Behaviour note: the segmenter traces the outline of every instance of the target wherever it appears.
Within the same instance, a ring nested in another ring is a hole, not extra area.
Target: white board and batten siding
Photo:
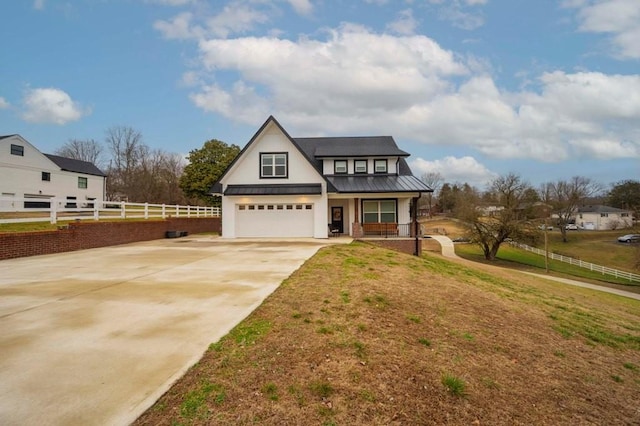
[[[222,238],[251,237],[304,237],[327,238],[327,210],[326,183],[324,179],[302,154],[274,124],[270,123],[246,150],[241,159],[234,164],[221,181],[224,189],[228,185],[257,184],[289,184],[316,183],[321,185],[323,195],[242,196],[222,196],[222,210],[223,214]],[[260,179],[260,153],[268,153],[288,152],[288,178]]]

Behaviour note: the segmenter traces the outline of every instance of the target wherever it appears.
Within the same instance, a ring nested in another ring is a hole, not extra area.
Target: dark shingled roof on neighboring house
[[[59,167],[63,170],[73,172],[98,176],[106,176],[100,169],[90,162],[63,157],[55,155],[47,154],[43,154],[52,161]]]

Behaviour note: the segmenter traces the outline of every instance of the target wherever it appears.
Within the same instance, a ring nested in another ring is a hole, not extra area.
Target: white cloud
[[[579,30],[584,32],[603,33],[612,35],[609,40],[612,46],[614,55],[624,59],[640,59],[640,1],[636,0],[584,0],[578,1],[574,0],[565,2],[563,6],[578,9]]]
[[[34,0],[33,4],[33,8],[37,10],[44,10],[45,6],[45,0]]]
[[[269,18],[265,12],[239,2],[234,2],[225,6],[221,12],[207,20],[207,28],[211,34],[220,37],[226,37],[232,34],[245,32],[253,29],[256,24],[268,22]]]
[[[308,15],[312,12],[313,8],[313,6],[310,0],[287,0],[297,13],[303,15]]]
[[[379,34],[357,25],[346,24],[318,38],[302,37],[297,40],[280,39],[275,37],[253,37],[201,40],[199,44],[201,69],[188,80],[196,85],[190,97],[198,107],[240,122],[258,126],[269,114],[276,115],[293,134],[307,135],[336,134],[385,134],[426,144],[469,147],[490,157],[505,159],[517,158],[556,162],[572,157],[619,158],[640,157],[640,76],[608,75],[594,72],[568,73],[559,71],[532,77],[527,88],[513,93],[498,87],[484,65],[475,57],[463,58],[442,48],[432,40],[422,35],[398,36]],[[227,78],[234,75],[235,83],[227,83]],[[225,80],[218,80],[219,72],[223,72]]]
[[[90,114],[90,109],[84,109],[65,92],[56,88],[38,88],[27,90],[23,101],[25,109],[21,117],[26,121],[36,123],[50,123],[62,125],[72,121],[76,121],[86,115]]]
[[[365,3],[370,4],[382,5],[387,4],[389,0],[364,0]]]
[[[199,26],[192,26],[192,22],[193,14],[189,12],[184,12],[175,16],[169,21],[158,20],[153,25],[154,28],[162,33],[165,38],[170,39],[182,39],[199,38],[205,36],[205,30]]]
[[[0,97],[0,109],[6,109],[10,107],[10,103],[3,97]]]
[[[396,19],[387,25],[388,29],[395,33],[403,35],[409,35],[414,34],[416,29],[418,25],[418,21],[414,18],[413,13],[411,9],[405,9],[407,10],[400,11]]]
[[[422,158],[418,158],[410,162],[411,167],[414,175],[419,176],[432,172],[441,174],[446,182],[464,182],[476,187],[483,187],[489,182],[497,177],[498,175],[479,162],[474,158],[469,156],[459,157],[448,156],[444,158],[431,161],[429,161]]]

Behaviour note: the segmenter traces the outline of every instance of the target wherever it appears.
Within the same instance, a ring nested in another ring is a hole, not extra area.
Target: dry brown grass
[[[288,279],[256,311],[206,353],[201,360],[134,424],[140,425],[219,424],[317,425],[514,424],[640,424],[640,302],[542,281],[521,274],[463,262],[452,263],[436,255],[417,258],[360,243],[324,248]],[[465,388],[454,391],[445,386],[444,376],[458,380]]]

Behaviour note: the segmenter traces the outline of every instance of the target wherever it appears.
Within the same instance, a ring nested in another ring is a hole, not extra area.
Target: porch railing
[[[406,238],[415,236],[414,227],[415,225],[411,223],[402,224],[394,223],[362,223],[363,236],[372,238],[379,237],[385,238],[404,237]],[[418,235],[421,236],[420,226],[418,226]]]

